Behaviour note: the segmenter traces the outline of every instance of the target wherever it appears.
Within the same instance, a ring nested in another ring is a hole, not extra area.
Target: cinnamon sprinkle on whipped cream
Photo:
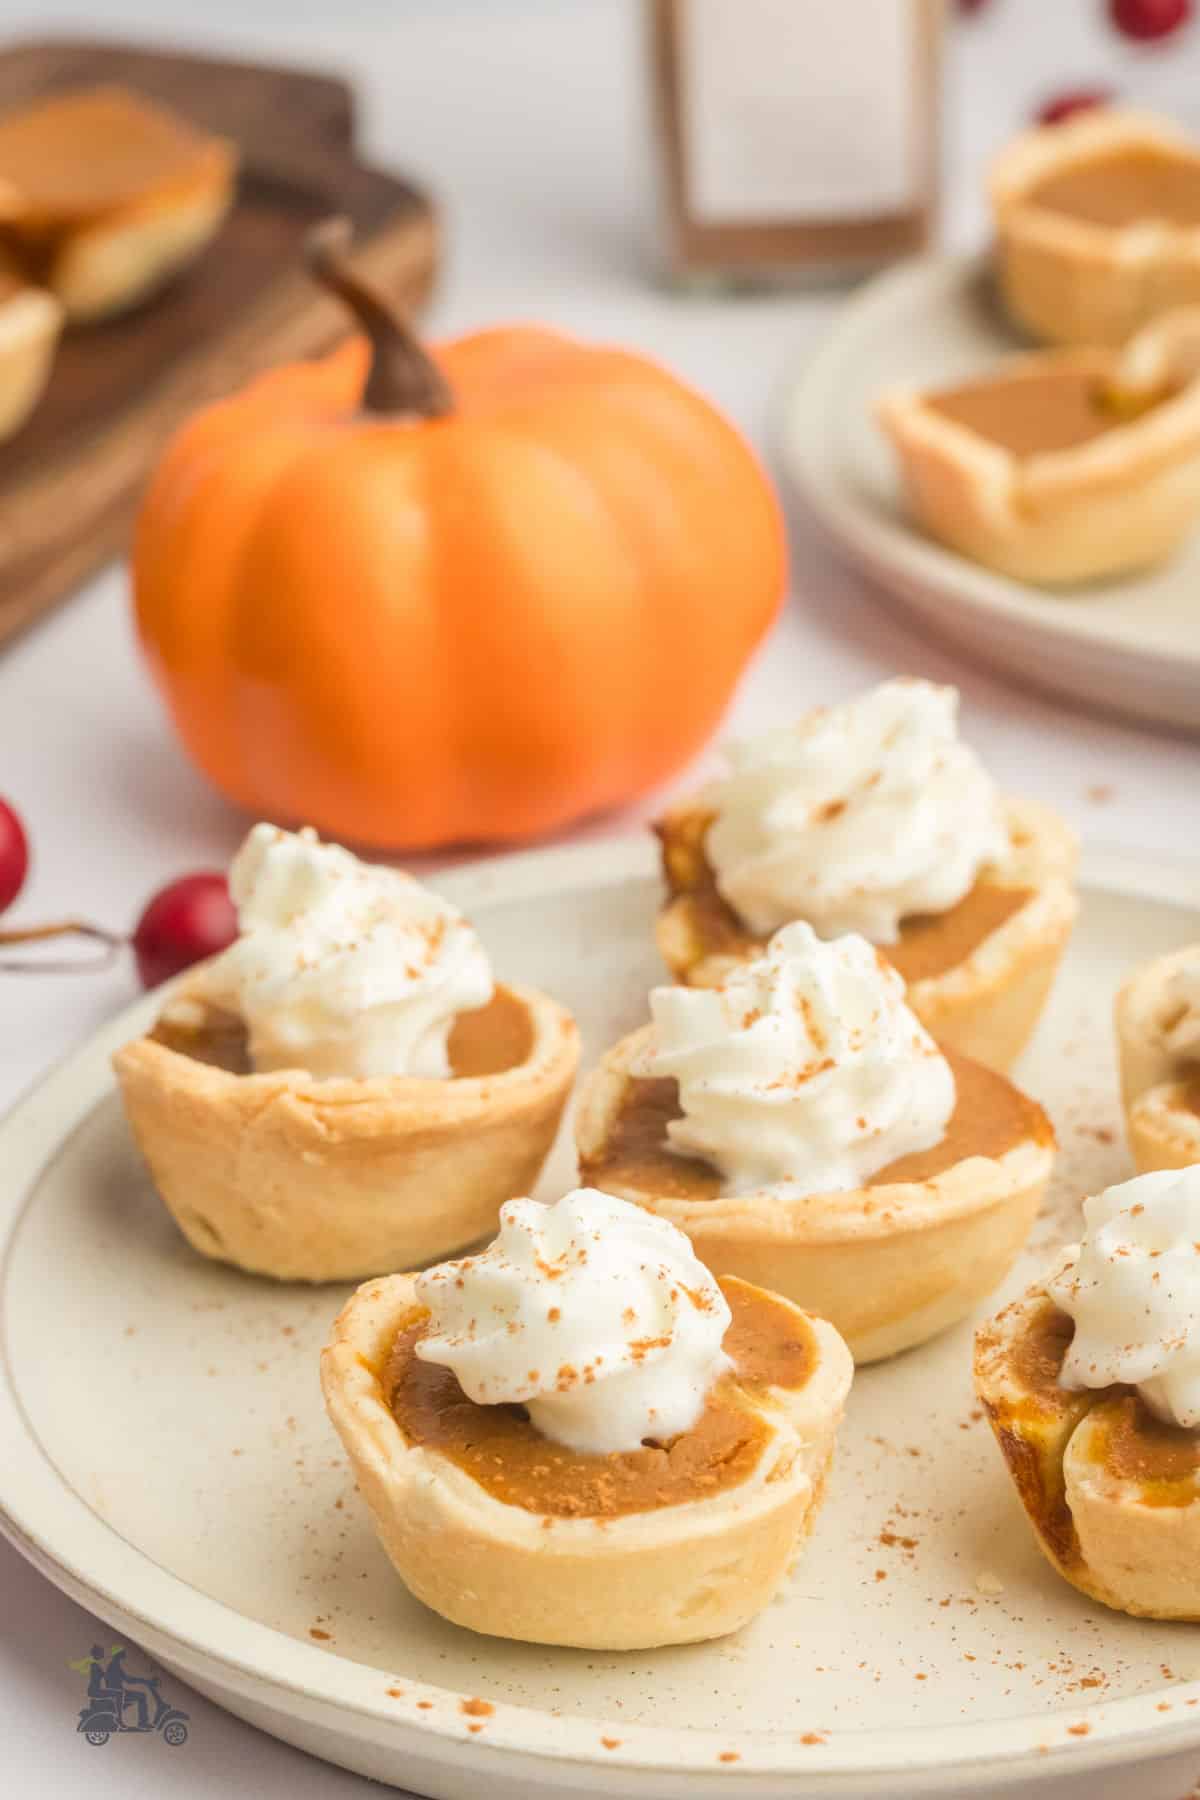
[[[855,930],[882,945],[899,940],[901,920],[914,914],[944,912],[964,899],[986,865],[1007,855],[1009,842],[996,787],[973,751],[957,735],[958,692],[920,680],[894,679],[838,706],[817,709],[795,723],[728,747],[729,774],[701,795],[701,803],[715,814],[704,844],[720,893],[751,931],[764,936],[793,918],[807,919],[825,937]]]
[[[628,1202],[590,1189],[576,1189],[551,1206],[520,1197],[501,1207],[499,1235],[485,1252],[428,1269],[416,1278],[417,1298],[430,1311],[430,1326],[415,1348],[419,1358],[451,1369],[467,1397],[479,1405],[521,1404],[542,1435],[581,1453],[626,1452],[689,1430],[698,1422],[713,1383],[732,1365],[721,1346],[732,1317],[725,1297],[681,1230]]]
[[[251,830],[232,863],[229,887],[238,912],[240,936],[196,978],[203,996],[243,1018],[254,1070],[302,1069],[317,1077],[450,1076],[448,1038],[457,1013],[485,1006],[494,992],[489,960],[472,927],[454,907],[400,871],[363,863],[339,846],[321,843],[311,827],[294,833],[261,823]]]
[[[1134,1385],[1150,1410],[1163,1421],[1187,1428],[1200,1427],[1200,1166],[1148,1173],[1085,1200],[1083,1241],[1068,1251],[1066,1267],[1046,1286],[1047,1295],[1075,1321],[1075,1332],[1059,1377],[1067,1389],[1104,1388],[1118,1383]]]
[[[636,1075],[676,1078],[682,1116],[667,1125],[670,1148],[716,1166],[734,1194],[796,1187],[809,1194],[851,1190],[896,1159],[931,1148],[942,1139],[955,1106],[955,1081],[949,1064],[905,1001],[903,980],[869,943],[854,934],[824,943],[806,923],[794,923],[777,932],[761,957],[737,966],[718,989],[663,987],[651,992],[652,1034]]]

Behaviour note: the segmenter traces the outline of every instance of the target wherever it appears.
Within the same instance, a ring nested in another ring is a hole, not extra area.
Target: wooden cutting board
[[[124,547],[144,477],[173,426],[200,403],[231,391],[260,369],[320,352],[347,332],[345,312],[313,286],[301,269],[300,244],[309,226],[332,213],[344,213],[354,222],[360,266],[404,306],[416,308],[432,285],[437,255],[436,223],[429,199],[405,180],[366,166],[352,153],[353,102],[346,84],[313,73],[66,40],[26,45],[0,53],[0,109],[54,89],[114,81],[169,103],[196,122],[239,142],[242,158],[237,202],[214,244],[171,287],[122,319],[72,329],[63,338],[47,392],[28,423],[0,449],[0,646],[44,613]]]

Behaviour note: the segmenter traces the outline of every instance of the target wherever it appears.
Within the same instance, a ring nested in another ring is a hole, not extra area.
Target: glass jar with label
[[[840,277],[925,249],[935,229],[939,183],[944,0],[645,0],[650,19],[654,110],[660,165],[665,265],[674,276],[748,281]]]

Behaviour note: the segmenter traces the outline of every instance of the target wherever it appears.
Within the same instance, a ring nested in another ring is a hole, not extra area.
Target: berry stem
[[[0,947],[34,944],[66,937],[84,938],[103,947],[96,956],[85,959],[42,960],[38,959],[0,958],[0,973],[72,973],[86,970],[90,971],[110,965],[118,953],[129,941],[126,937],[78,919],[67,919],[29,927],[0,930]]]

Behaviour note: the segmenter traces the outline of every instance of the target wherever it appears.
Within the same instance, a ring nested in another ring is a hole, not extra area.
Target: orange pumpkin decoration
[[[666,778],[698,750],[718,723],[741,669],[776,613],[785,585],[785,540],[778,505],[765,474],[741,436],[703,399],[644,357],[525,326],[465,335],[427,357],[387,306],[352,274],[339,221],[313,235],[311,267],[353,309],[366,333],[316,363],[278,369],[191,419],[170,442],[143,504],[133,553],[135,602],[140,638],[184,744],[207,776],[242,808],[277,821],[300,820],[360,845],[415,849],[461,841],[522,839],[629,799]]]

